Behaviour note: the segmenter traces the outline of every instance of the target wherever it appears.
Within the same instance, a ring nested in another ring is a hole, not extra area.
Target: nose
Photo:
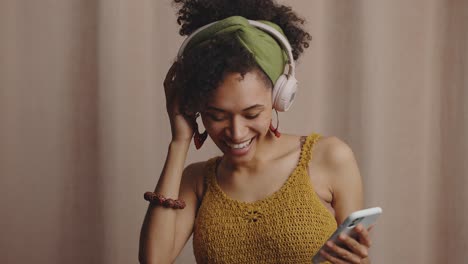
[[[232,141],[238,143],[246,139],[245,137],[247,136],[248,132],[248,128],[244,122],[243,121],[241,117],[238,117],[234,116],[234,118],[233,116],[229,125],[226,129],[226,134],[230,139]]]

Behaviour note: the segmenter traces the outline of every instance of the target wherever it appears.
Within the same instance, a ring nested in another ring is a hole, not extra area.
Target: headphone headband
[[[252,20],[248,20],[248,21],[251,25],[263,30],[273,36],[279,43],[286,52],[288,57],[289,72],[288,75],[293,74],[294,76],[295,71],[295,67],[294,58],[292,53],[292,49],[289,42],[283,34],[282,34],[274,28],[264,23],[257,21]]]
[[[268,33],[277,40],[277,41],[286,52],[288,59],[288,63],[289,67],[288,72],[288,76],[295,75],[295,65],[291,47],[290,44],[284,35],[274,28],[264,23],[258,21],[252,20],[247,20],[249,24],[264,31]],[[181,58],[186,47],[191,40],[196,34],[205,29],[218,22],[219,21],[217,21],[210,23],[199,28],[187,37],[183,42],[179,49],[177,57]]]

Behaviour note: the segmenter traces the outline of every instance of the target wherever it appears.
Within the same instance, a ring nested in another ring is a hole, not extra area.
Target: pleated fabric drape
[[[154,189],[165,158],[170,136],[162,83],[183,39],[178,33],[174,8],[169,1],[1,0],[0,8],[0,263],[137,263],[139,233],[147,205],[142,193]],[[289,113],[280,113],[280,131],[307,135],[312,132],[336,136],[348,143],[355,153],[364,182],[366,206],[381,206],[384,212],[372,234],[374,244],[370,250],[373,263],[465,263],[468,256],[468,195],[465,191],[468,187],[468,139],[468,1],[460,0],[386,0],[302,0],[284,1],[307,20],[306,27],[313,37],[310,47],[297,64],[297,78],[300,82],[298,98]],[[200,150],[190,149],[187,163],[207,159],[219,153],[215,146],[210,142]],[[175,263],[194,263],[191,239]]]

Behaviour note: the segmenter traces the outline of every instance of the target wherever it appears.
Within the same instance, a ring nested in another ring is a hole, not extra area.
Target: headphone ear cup
[[[289,76],[289,78],[285,75],[281,75],[278,79],[274,87],[273,92],[273,108],[281,112],[287,111],[293,103],[297,89],[297,81],[294,76]]]
[[[272,93],[272,102],[273,108],[277,110],[277,111],[281,111],[282,110],[278,109],[279,105],[277,104],[278,100],[279,97],[283,88],[287,81],[287,79],[286,75],[282,74],[277,80],[274,86]]]

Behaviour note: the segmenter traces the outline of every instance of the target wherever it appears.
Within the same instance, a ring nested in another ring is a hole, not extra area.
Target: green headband
[[[210,39],[216,36],[227,35],[227,34],[235,36],[239,41],[253,56],[257,63],[267,75],[274,84],[283,73],[288,57],[276,40],[268,33],[251,25],[246,18],[239,16],[232,16],[214,23],[206,28],[197,33],[190,39],[184,50],[184,51],[192,49],[205,43]],[[259,22],[266,24],[274,28],[283,35],[285,34],[280,27],[272,22],[259,20]]]

